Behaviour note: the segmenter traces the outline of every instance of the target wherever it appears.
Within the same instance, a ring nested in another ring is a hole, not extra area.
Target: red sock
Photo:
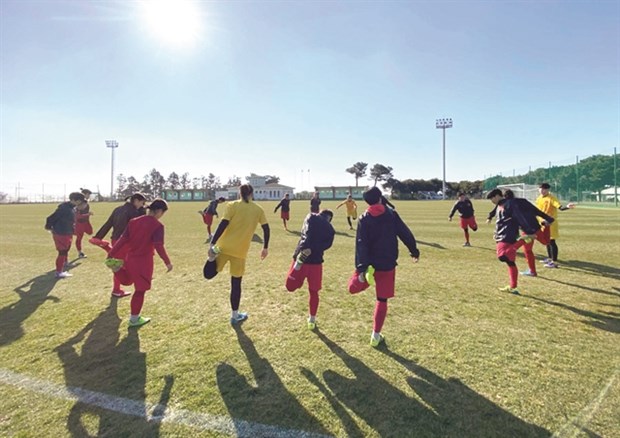
[[[132,296],[131,301],[131,315],[140,315],[141,310],[144,302],[144,299],[145,291],[138,291],[136,290]]]
[[[76,248],[80,253],[82,250],[82,244],[81,246],[82,240],[82,236],[78,236],[80,235],[76,236]]]
[[[531,273],[536,274],[536,262],[534,254],[532,249],[533,245],[533,241],[531,244],[528,244],[524,246],[525,257],[528,265],[528,267]]]
[[[316,316],[317,314],[319,303],[319,295],[318,290],[314,292],[310,291],[309,296],[309,314],[312,316]]]
[[[64,270],[65,260],[66,262],[67,257],[63,255],[58,255],[56,259],[56,272],[63,272]]]
[[[510,281],[510,287],[512,288],[517,288],[518,270],[515,264],[514,266],[508,266]]]
[[[375,333],[380,333],[383,325],[386,318],[388,306],[387,307],[387,302],[380,301],[376,301],[373,322],[374,320],[373,329]]]
[[[465,229],[464,232],[465,238],[467,243],[469,243],[469,233],[467,229]]]
[[[113,274],[113,291],[119,291],[122,289],[121,286],[120,280],[118,279],[116,275]]]

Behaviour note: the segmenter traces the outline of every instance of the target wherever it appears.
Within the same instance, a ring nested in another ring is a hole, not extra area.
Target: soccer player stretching
[[[376,284],[376,299],[373,322],[373,330],[370,341],[371,346],[376,347],[385,340],[381,333],[382,327],[386,318],[388,306],[387,300],[395,296],[395,268],[397,264],[398,252],[398,238],[402,241],[409,250],[414,263],[418,261],[420,254],[413,234],[395,210],[385,207],[381,201],[381,192],[376,186],[364,193],[364,199],[369,205],[368,209],[360,216],[356,236],[355,259],[356,270],[349,281],[349,293],[357,293],[368,288],[370,284]]]
[[[287,232],[288,230],[287,225],[287,221],[290,220],[290,202],[289,195],[287,192],[280,201],[278,205],[275,207],[274,212],[275,214],[280,207],[281,209],[281,218],[283,222],[284,228]]]
[[[198,212],[202,217],[204,222],[207,226],[208,231],[208,235],[207,239],[205,243],[211,242],[212,237],[211,228],[213,221],[214,216],[218,216],[217,210],[218,204],[225,202],[225,197],[219,197],[218,199],[211,201],[207,207],[203,210]]]
[[[82,251],[82,241],[84,234],[92,235],[93,229],[90,220],[90,216],[94,214],[90,211],[90,207],[88,202],[89,196],[93,193],[87,189],[81,189],[81,193],[85,196],[85,201],[76,207],[76,220],[75,225],[76,247],[78,251],[78,258],[85,258],[86,256]]]
[[[59,204],[55,212],[46,219],[45,229],[51,231],[57,252],[55,277],[59,279],[70,277],[73,275],[64,270],[64,267],[67,262],[68,254],[71,244],[74,231],[75,211],[75,207],[81,205],[85,200],[84,195],[78,192],[74,192],[69,195],[69,201]]]
[[[293,255],[293,260],[289,269],[285,285],[288,291],[292,292],[302,287],[306,278],[308,282],[309,298],[309,307],[308,328],[313,331],[316,327],[316,317],[319,304],[319,292],[322,287],[322,267],[324,251],[330,248],[334,239],[335,232],[331,222],[334,214],[329,210],[322,210],[319,214],[312,213],[308,214],[304,221],[300,239]]]
[[[239,187],[241,199],[227,204],[224,215],[212,239],[207,262],[204,267],[203,272],[205,278],[211,279],[224,269],[226,264],[230,263],[231,286],[230,301],[232,312],[230,321],[232,325],[239,324],[248,318],[248,314],[239,312],[242,278],[244,274],[247,255],[257,224],[261,224],[263,231],[263,247],[260,257],[264,260],[268,255],[268,247],[270,236],[270,230],[263,209],[253,201],[253,187],[249,184],[245,184]]]
[[[465,237],[464,247],[471,247],[468,226],[474,231],[477,231],[478,227],[475,219],[473,205],[463,192],[458,192],[458,201],[454,205],[449,215],[448,221],[451,221],[456,211],[459,211],[460,221],[460,226],[463,230]]]
[[[344,205],[346,206],[347,214],[347,221],[351,230],[353,230],[352,224],[352,220],[356,220],[357,216],[357,204],[353,199],[351,194],[349,194],[346,200],[339,204],[336,208],[337,209]]]
[[[115,208],[106,222],[89,242],[102,248],[108,252],[110,248],[109,242],[102,240],[111,228],[112,247],[122,235],[130,220],[145,214],[144,206],[146,199],[144,195],[140,193],[135,193],[121,206]],[[123,290],[117,276],[114,276],[113,283],[112,296],[120,298],[130,295],[130,293]],[[116,258],[120,259],[124,259],[126,253],[120,252],[116,252]]]
[[[319,192],[315,192],[312,197],[310,201],[310,212],[313,213],[319,213],[319,212],[321,201],[320,197]]]
[[[504,197],[500,189],[494,189],[487,194],[487,198],[497,207],[495,236],[496,244],[496,249],[498,260],[507,264],[508,268],[510,283],[508,286],[500,288],[499,290],[509,292],[518,296],[519,292],[517,288],[518,276],[518,270],[515,262],[517,249],[520,245],[517,244],[519,237],[519,226],[529,236],[535,235],[538,226],[533,224],[531,218],[528,221],[527,212],[523,211],[516,199],[508,199]]]
[[[547,246],[547,251],[548,257],[544,261],[544,266],[548,268],[557,268],[558,252],[558,247],[556,241],[559,237],[559,225],[557,220],[557,214],[558,210],[563,211],[574,208],[574,204],[569,203],[565,206],[562,206],[558,199],[554,196],[550,194],[550,186],[548,183],[544,183],[539,186],[540,195],[536,200],[536,206],[542,211],[555,219],[556,219],[550,226],[550,240]]]
[[[134,285],[135,291],[131,299],[131,313],[129,321],[129,327],[138,327],[150,322],[150,318],[140,316],[144,301],[145,292],[151,289],[154,264],[153,259],[155,250],[166,266],[169,273],[173,268],[164,246],[164,225],[158,221],[168,209],[167,203],[161,199],[156,199],[148,207],[148,214],[130,220],[124,232],[108,254],[108,259],[106,264],[114,270],[120,265],[120,269],[114,274],[125,284],[130,282]],[[119,254],[124,255],[124,261],[117,258]]]

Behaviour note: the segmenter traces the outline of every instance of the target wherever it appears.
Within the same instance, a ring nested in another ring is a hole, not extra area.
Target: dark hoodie
[[[335,231],[331,223],[320,214],[312,213],[305,218],[301,233],[301,237],[292,258],[296,259],[302,249],[311,249],[311,254],[306,258],[304,263],[311,264],[319,264],[323,263],[323,252],[331,247],[334,239]]]
[[[130,202],[126,202],[126,203],[114,209],[107,221],[101,227],[94,237],[98,239],[103,239],[110,229],[114,229],[110,238],[114,241],[120,238],[130,220],[136,217],[144,215],[146,212],[144,208],[136,209],[134,205]]]
[[[63,202],[65,203],[59,204],[55,212],[46,219],[45,230],[51,230],[53,234],[62,235],[73,235],[74,231],[75,213],[75,206],[70,202]]]
[[[419,257],[419,252],[414,235],[401,219],[397,212],[378,203],[370,206],[362,215],[359,220],[356,237],[356,246],[355,263],[357,272],[361,273],[366,271],[370,264],[378,271],[390,271],[397,265],[398,251],[398,237],[408,249],[412,257]]]

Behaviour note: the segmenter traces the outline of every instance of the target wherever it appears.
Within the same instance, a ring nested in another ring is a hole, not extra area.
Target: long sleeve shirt
[[[119,239],[123,233],[129,222],[132,219],[145,214],[145,210],[143,208],[137,209],[130,203],[128,202],[114,209],[107,221],[101,227],[94,237],[98,239],[103,239],[112,228],[112,235],[111,237],[113,241]]]
[[[146,215],[131,220],[120,238],[115,244],[109,254],[109,257],[114,257],[125,245],[129,246],[127,257],[140,257],[153,256],[155,250],[166,265],[171,263],[164,246],[164,225],[159,222],[155,217]]]
[[[306,258],[305,263],[312,264],[319,264],[323,262],[323,258],[324,252],[332,246],[335,234],[335,230],[329,221],[322,217],[320,214],[310,213],[305,218],[301,233],[301,237],[294,252],[293,257],[295,259],[303,249],[311,249],[311,254]]]
[[[52,231],[53,234],[62,235],[71,235],[74,233],[75,211],[74,205],[70,202],[65,202],[59,205],[52,215],[48,216],[46,220],[45,229]]]
[[[474,209],[470,199],[466,199],[462,201],[457,201],[454,205],[449,215],[451,219],[454,215],[457,210],[459,212],[459,216],[465,219],[470,218],[474,215]]]

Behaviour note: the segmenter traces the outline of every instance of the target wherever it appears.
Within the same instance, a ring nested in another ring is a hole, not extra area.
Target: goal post
[[[533,203],[534,203],[539,194],[538,189],[538,185],[534,185],[523,183],[517,183],[513,184],[504,184],[496,186],[503,191],[506,189],[512,190],[517,198],[522,198],[527,199]]]

